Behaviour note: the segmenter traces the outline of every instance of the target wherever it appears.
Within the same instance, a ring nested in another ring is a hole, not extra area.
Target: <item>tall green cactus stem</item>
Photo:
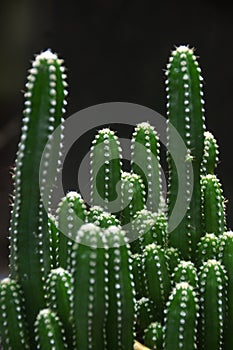
[[[39,313],[36,319],[35,326],[35,330],[37,346],[37,350],[56,350],[54,349],[64,350],[68,349],[68,347],[64,333],[65,333],[61,323],[58,317],[54,312],[49,309],[42,309]]]
[[[146,204],[147,202],[147,209],[153,212],[157,212],[159,209],[161,194],[162,190],[161,181],[161,170],[159,154],[159,139],[154,127],[148,123],[144,122],[137,125],[133,134],[131,146],[132,154],[132,171],[137,174],[141,176],[145,186],[147,197]]]
[[[163,350],[163,329],[161,323],[157,322],[153,322],[145,329],[144,336],[144,341],[145,345],[149,347],[152,350]]]
[[[227,292],[228,300],[227,307],[228,305],[227,314],[227,318],[225,323],[224,338],[224,350],[231,350],[233,347],[233,339],[232,335],[233,323],[233,276],[232,272],[233,266],[233,232],[229,231],[224,233],[219,238],[220,242],[219,247],[219,258],[226,269],[228,280]]]
[[[219,261],[213,259],[204,262],[200,270],[199,276],[200,290],[199,288],[200,302],[200,316],[199,349],[208,350],[221,350],[226,348],[223,345],[223,329],[226,313],[226,298],[227,278],[225,269]]]
[[[162,320],[163,314],[163,309],[168,297],[170,290],[170,285],[171,285],[168,267],[167,262],[164,251],[161,247],[154,244],[149,244],[151,245],[146,246],[143,252],[142,266],[143,270],[145,287],[146,296],[150,299],[154,301],[157,309],[158,315],[159,320]]]
[[[118,198],[119,200],[120,188],[119,186],[121,177],[121,149],[119,141],[117,137],[113,131],[107,128],[100,130],[93,141],[91,149],[91,199],[93,205],[100,205],[106,210],[110,212],[118,212],[120,209],[120,203],[117,203],[112,207],[110,202],[117,201]]]
[[[222,188],[221,189],[221,184],[216,175],[209,174],[205,176],[202,176],[201,181],[202,203],[202,211],[203,231],[209,233],[213,233],[217,235],[221,234],[225,231],[226,227],[225,218],[225,206]]]
[[[85,203],[80,194],[74,191],[71,191],[63,198],[59,204],[57,211],[58,221],[59,234],[58,247],[58,260],[59,266],[70,271],[71,267],[71,262],[70,262],[72,246],[75,240],[76,236],[79,229],[85,222],[88,214]]]
[[[131,349],[133,345],[134,316],[135,312],[134,287],[133,276],[131,270],[131,259],[129,255],[129,246],[127,242],[126,236],[124,231],[118,227],[112,226],[105,231],[105,233],[108,238],[109,253],[108,270],[108,277],[109,301],[106,325],[106,330],[107,350],[113,350],[111,349],[122,350]]]
[[[202,167],[203,175],[212,174],[214,174],[216,168],[219,161],[218,154],[219,156],[219,152],[217,143],[213,135],[208,131],[207,130],[204,134],[204,150]]]
[[[22,287],[25,298],[26,312],[31,336],[33,336],[33,325],[37,314],[44,305],[43,278],[49,272],[51,260],[49,248],[48,217],[42,203],[42,196],[46,196],[46,202],[49,203],[49,197],[51,190],[48,186],[54,179],[55,171],[57,171],[59,152],[59,146],[51,152],[51,147],[52,134],[56,127],[61,124],[65,93],[64,68],[60,59],[49,50],[37,55],[32,65],[26,86],[25,99],[25,106],[21,139],[19,145],[15,167],[14,180],[15,184],[14,197],[10,233],[10,271],[12,278],[17,279]],[[40,160],[45,147],[46,161],[41,172],[41,186],[39,187]],[[50,162],[55,166],[50,169]],[[54,175],[51,180],[51,171]]]
[[[153,301],[148,299],[149,298],[142,297],[142,298],[136,301],[136,329],[137,339],[138,339],[142,340],[145,329],[156,319],[156,307]]]
[[[25,350],[29,349],[29,343],[28,330],[25,318],[24,301],[22,297],[22,293],[19,286],[16,281],[12,280],[8,278],[4,278],[0,283],[0,335],[2,350],[13,350],[17,349],[21,350]]]
[[[218,259],[219,245],[219,238],[215,234],[207,233],[205,236],[201,237],[200,241],[197,246],[196,259],[196,264],[199,268],[205,261],[212,259]]]
[[[120,218],[122,225],[126,225],[127,234],[131,243],[131,247],[133,252],[139,252],[140,250],[138,237],[137,232],[133,228],[135,218],[135,214],[145,208],[145,186],[140,176],[133,173],[123,172],[121,179],[121,209],[122,207]]]
[[[165,251],[165,255],[168,263],[170,274],[172,274],[173,273],[175,268],[179,263],[181,261],[181,257],[180,252],[177,248],[171,247],[166,247]]]
[[[142,255],[137,253],[135,254],[131,254],[131,259],[132,263],[131,264],[133,276],[134,283],[135,289],[135,295],[137,299],[139,299],[145,296],[145,287],[142,269]]]
[[[188,283],[196,289],[198,286],[198,280],[197,271],[195,265],[190,261],[184,261],[182,260],[175,269],[173,275],[172,274],[172,279],[174,284],[183,282],[187,282]]]
[[[79,230],[76,238],[76,242],[73,247],[72,258],[72,274],[74,278],[74,291],[73,310],[74,330],[75,342],[74,347],[78,349],[103,349],[107,346],[104,334],[104,327],[108,302],[107,293],[108,293],[107,280],[108,269],[107,264],[108,253],[104,248],[104,234],[100,227],[93,224],[85,224]]]
[[[191,350],[197,349],[196,344],[197,322],[198,302],[196,294],[193,287],[186,282],[181,282],[176,285],[170,295],[165,312],[165,324],[164,347],[167,350],[176,350],[180,349]]]
[[[197,243],[200,238],[202,230],[201,225],[201,196],[200,179],[204,145],[204,112],[202,94],[202,79],[197,61],[192,49],[185,46],[179,46],[172,54],[167,69],[167,84],[168,102],[167,106],[168,122],[168,153],[169,175],[168,210],[169,217],[174,207],[179,187],[177,171],[184,171],[184,182],[186,185],[184,196],[187,201],[187,211],[185,216],[178,226],[170,233],[170,244],[180,249],[184,259],[194,258]],[[184,141],[187,148],[187,152],[186,156],[179,154],[177,147],[176,141],[171,131],[170,124],[174,126]],[[181,160],[185,168],[177,170],[174,160],[171,156],[171,151],[176,152],[177,156],[185,158]],[[190,173],[193,168],[193,188],[190,178]]]
[[[47,304],[50,309],[56,313],[60,320],[63,325],[69,348],[72,348],[73,342],[73,336],[71,308],[73,293],[73,286],[71,276],[67,271],[61,268],[51,270],[46,281],[46,292]]]

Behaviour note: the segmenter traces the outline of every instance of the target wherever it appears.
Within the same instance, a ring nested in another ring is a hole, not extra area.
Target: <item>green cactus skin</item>
[[[164,350],[176,350],[180,349],[191,350],[197,349],[196,344],[197,323],[198,305],[198,300],[196,294],[193,287],[186,282],[181,282],[176,285],[170,295],[165,312],[164,345]]]
[[[218,257],[219,243],[219,239],[215,234],[211,233],[207,233],[205,236],[201,237],[200,241],[197,246],[196,259],[196,264],[199,268],[205,261],[212,259],[217,259]]]
[[[28,330],[25,317],[24,302],[20,288],[16,281],[12,280],[9,278],[4,278],[0,283],[0,342],[3,350],[25,350],[29,349],[29,343]]]
[[[232,273],[233,269],[233,232],[229,231],[224,233],[219,238],[220,241],[219,246],[219,258],[224,266],[227,273],[228,281],[227,292],[228,298],[227,307],[227,318],[225,323],[224,336],[224,350],[229,350],[233,349],[233,339],[232,335],[233,323],[233,277]]]
[[[71,306],[72,302],[73,292],[73,288],[72,279],[70,273],[62,268],[58,268],[56,269],[52,269],[46,281],[46,288],[47,304],[50,309],[56,313],[60,320],[63,325],[69,348],[72,348],[73,337],[72,326]]]
[[[82,226],[78,232],[77,239],[81,243],[76,243],[73,247],[72,257],[73,261],[74,293],[73,316],[75,328],[75,344],[76,348],[91,349],[131,349],[133,346],[133,329],[134,313],[132,276],[129,270],[129,265],[128,246],[126,246],[126,239],[123,231],[116,226],[112,226],[105,230],[93,224],[90,223]]]
[[[69,348],[66,342],[65,333],[61,323],[58,317],[54,312],[49,309],[42,309],[39,313],[36,319],[35,326],[35,330],[37,346],[37,350],[64,350]]]
[[[59,237],[58,252],[58,262],[59,266],[70,271],[71,267],[71,262],[70,262],[72,246],[75,240],[76,235],[79,229],[85,222],[88,214],[85,203],[80,194],[74,191],[71,191],[65,196],[59,204],[57,212],[58,218]]]
[[[121,184],[122,186],[121,190],[122,196],[121,201],[122,209],[121,216],[121,220],[122,226],[132,222],[135,214],[139,211],[145,208],[145,186],[140,176],[133,173],[123,172],[121,179],[122,180]]]
[[[76,242],[73,247],[72,258],[72,273],[74,280],[74,296],[72,309],[73,309],[74,330],[75,342],[74,347],[78,349],[105,349],[104,328],[104,324],[106,316],[107,294],[107,252],[103,247],[104,238],[102,229],[91,223],[82,226],[78,232]],[[81,244],[83,239],[85,239],[85,243]]]
[[[133,347],[134,316],[135,312],[134,287],[133,276],[131,270],[132,261],[129,255],[129,246],[127,243],[127,239],[124,231],[117,227],[111,225],[105,232],[106,236],[108,236],[109,254],[108,270],[109,272],[108,276],[109,278],[108,286],[109,292],[109,303],[106,324],[106,330],[107,350],[127,350]]]
[[[102,228],[107,228],[110,226],[120,226],[120,222],[116,217],[116,216],[107,212],[103,211],[104,210],[100,207],[96,206],[90,208],[86,221],[88,223],[93,223],[96,225],[101,227]]]
[[[188,283],[195,288],[199,287],[198,286],[198,280],[197,271],[195,265],[190,261],[184,261],[182,260],[175,269],[173,275],[172,274],[172,279],[174,284],[183,282],[187,282]]]
[[[14,197],[10,233],[10,269],[11,277],[19,281],[25,297],[27,319],[30,329],[30,334],[34,334],[32,328],[39,309],[44,306],[43,280],[50,268],[51,261],[49,249],[48,218],[42,203],[42,194],[48,203],[52,187],[48,188],[51,183],[51,172],[57,171],[59,154],[59,149],[50,153],[49,142],[46,149],[47,162],[43,164],[41,183],[39,188],[39,173],[41,157],[48,140],[52,140],[51,134],[62,121],[62,117],[65,93],[64,68],[57,56],[49,51],[37,55],[32,65],[26,86],[24,114],[22,132],[16,159],[14,180],[15,184]],[[50,169],[50,162],[57,166]],[[57,162],[53,163],[56,157]]]
[[[136,301],[136,306],[135,304],[136,310],[136,329],[137,339],[140,340],[142,339],[145,330],[156,318],[156,307],[153,301],[148,299],[149,298],[142,297],[142,298]]]
[[[144,183],[146,191],[147,199],[147,209],[153,212],[157,212],[159,209],[162,189],[160,160],[159,155],[159,138],[153,126],[148,123],[144,122],[137,125],[133,134],[131,146],[132,159],[131,163],[132,171],[137,174],[141,177]]]
[[[165,254],[167,261],[169,267],[170,275],[174,272],[175,267],[178,265],[181,260],[181,258],[180,253],[178,249],[173,247],[166,247],[165,252]]]
[[[226,229],[225,216],[225,208],[224,199],[222,191],[221,184],[217,177],[214,175],[209,174],[202,177],[201,180],[202,204],[202,211],[203,231],[209,233],[213,233],[219,235],[223,233]]]
[[[219,261],[213,259],[203,263],[200,269],[199,278],[200,287],[199,291],[200,299],[200,322],[199,339],[200,343],[198,349],[209,350],[221,350],[226,348],[223,345],[223,328],[226,312],[226,298],[227,278],[225,269]]]
[[[93,141],[91,149],[91,197],[92,205],[100,205],[106,210],[110,212],[118,212],[120,208],[120,204],[115,206],[116,211],[110,207],[112,201],[116,200],[120,197],[117,189],[121,190],[117,185],[119,186],[121,178],[121,149],[119,141],[117,137],[113,131],[107,128],[100,130]]]
[[[135,254],[131,254],[131,258],[132,264],[131,262],[133,277],[135,289],[135,295],[138,300],[144,296],[145,296],[145,287],[143,278],[142,265],[142,255],[137,253]]]
[[[48,228],[50,240],[50,248],[51,264],[51,268],[54,269],[58,267],[59,266],[58,247],[59,237],[58,224],[56,219],[53,215],[49,214],[48,217]]]
[[[144,341],[145,345],[149,347],[152,350],[163,350],[163,330],[162,325],[158,322],[153,322],[145,329],[144,336]]]
[[[207,130],[204,134],[204,150],[202,167],[203,175],[212,174],[214,174],[216,168],[219,161],[218,154],[219,156],[219,152],[217,143],[213,135],[208,131]]]
[[[167,300],[170,290],[170,281],[169,270],[166,257],[164,251],[161,247],[154,244],[146,246],[143,252],[142,266],[143,270],[146,295],[148,298],[154,301],[157,308],[158,314],[158,320],[162,320],[163,310],[164,306]]]
[[[177,146],[170,129],[169,124],[173,125],[183,139],[187,148],[187,153],[182,162],[183,162],[186,181],[186,192],[184,195],[187,201],[187,211],[185,216],[181,222],[170,234],[170,244],[180,249],[184,259],[194,258],[197,243],[200,238],[202,230],[201,223],[201,191],[200,184],[201,166],[203,157],[204,143],[204,114],[202,94],[202,78],[200,74],[200,69],[192,50],[185,46],[179,46],[172,54],[167,69],[167,84],[168,102],[167,106],[168,122],[168,153],[169,175],[168,210],[168,216],[170,216],[176,202],[177,192],[179,188],[178,177],[175,163],[170,154],[171,150],[175,150]],[[190,172],[193,167],[193,192],[190,178]]]

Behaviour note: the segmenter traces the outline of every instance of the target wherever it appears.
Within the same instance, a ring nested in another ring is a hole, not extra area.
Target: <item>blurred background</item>
[[[0,0],[0,41],[1,45],[0,64],[0,219],[0,276],[7,273],[8,239],[9,216],[12,188],[11,175],[18,143],[23,105],[23,93],[27,72],[35,53],[50,48],[64,58],[68,72],[69,92],[67,116],[83,108],[100,103],[114,101],[131,102],[147,106],[164,115],[166,102],[164,84],[164,72],[169,54],[175,45],[186,44],[196,48],[196,55],[200,57],[199,61],[203,71],[207,127],[217,138],[220,148],[220,163],[218,169],[218,174],[222,181],[225,197],[230,200],[227,205],[228,221],[229,227],[233,227],[233,191],[232,180],[233,168],[232,155],[233,147],[232,128],[232,97],[233,71],[231,66],[233,61],[233,48],[232,41],[233,27],[231,3],[224,1],[215,3],[211,1],[173,2],[150,0],[82,0],[71,1],[48,0],[44,1],[32,0]]]

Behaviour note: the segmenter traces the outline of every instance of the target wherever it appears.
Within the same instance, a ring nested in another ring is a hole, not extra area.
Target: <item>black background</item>
[[[232,99],[233,72],[232,68],[233,56],[232,36],[233,32],[232,13],[230,2],[220,1],[215,4],[211,1],[179,2],[136,0],[86,0],[66,1],[0,0],[0,41],[1,45],[0,64],[0,238],[0,271],[7,268],[7,231],[9,224],[9,207],[12,185],[10,173],[13,167],[20,129],[21,114],[23,107],[23,97],[22,92],[26,79],[26,72],[35,54],[49,47],[63,58],[68,71],[69,92],[67,116],[83,108],[100,103],[114,101],[131,102],[147,106],[164,115],[166,103],[164,84],[164,72],[171,49],[176,45],[187,44],[195,48],[203,72],[206,107],[206,119],[207,129],[213,132],[219,143],[221,163],[218,168],[218,174],[222,181],[225,195],[229,200],[227,208],[229,228],[233,223],[233,194],[232,177],[233,171],[232,152],[233,148],[232,125]]]

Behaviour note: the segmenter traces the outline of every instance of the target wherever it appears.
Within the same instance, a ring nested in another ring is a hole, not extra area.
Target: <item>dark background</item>
[[[69,94],[67,116],[83,108],[103,102],[118,101],[131,102],[147,106],[165,115],[164,71],[170,51],[175,45],[188,44],[196,49],[203,72],[207,128],[214,133],[219,143],[221,163],[218,168],[218,174],[222,181],[225,195],[229,200],[228,209],[228,226],[233,227],[233,194],[232,177],[233,171],[232,152],[233,148],[232,125],[233,46],[232,41],[233,27],[231,6],[230,2],[220,1],[216,4],[211,1],[179,2],[136,0],[86,0],[66,1],[0,0],[0,41],[1,45],[0,64],[0,238],[0,272],[7,269],[7,231],[9,224],[9,211],[10,195],[12,191],[11,174],[19,138],[21,114],[23,107],[23,98],[21,90],[24,88],[27,72],[34,54],[49,47],[65,59],[65,64],[68,69]]]

